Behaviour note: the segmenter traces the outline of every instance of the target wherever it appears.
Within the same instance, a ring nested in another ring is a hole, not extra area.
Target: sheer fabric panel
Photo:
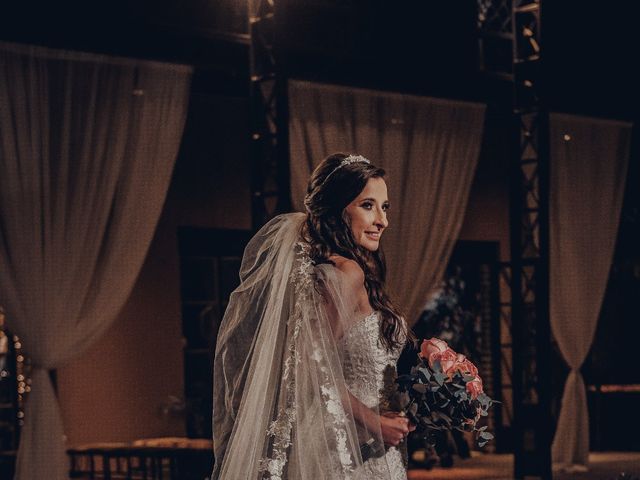
[[[550,116],[551,129],[550,252],[550,304],[552,332],[571,371],[565,384],[560,415],[552,448],[553,461],[566,467],[587,467],[589,452],[589,424],[585,385],[580,370],[592,343],[607,283],[616,240],[624,191],[631,136],[631,125],[626,123],[557,114]]]
[[[16,479],[66,479],[68,472],[59,407],[47,372],[72,359],[99,337],[113,321],[133,287],[153,235],[166,194],[183,129],[188,102],[191,68],[0,43],[0,190],[0,301],[5,307],[10,328],[21,337],[23,347],[33,363],[32,392],[28,399],[17,464]]]
[[[295,208],[304,212],[303,200],[309,176],[315,166],[327,155],[338,151],[359,153],[386,169],[391,206],[389,213],[390,226],[382,242],[388,265],[388,283],[399,306],[405,311],[409,324],[416,320],[431,290],[441,278],[461,227],[481,147],[485,105],[318,84],[292,80],[289,84],[291,180],[292,200]]]

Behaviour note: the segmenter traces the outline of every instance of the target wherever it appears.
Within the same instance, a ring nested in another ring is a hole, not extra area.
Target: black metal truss
[[[541,100],[541,0],[478,0],[478,25],[481,71],[489,76],[508,80],[513,89],[514,149],[511,176],[510,222],[511,226],[511,261],[501,266],[501,284],[509,287],[502,293],[500,355],[505,374],[499,378],[503,381],[500,397],[503,401],[502,430],[510,440],[515,455],[514,478],[551,478],[550,352],[551,340],[549,321],[549,233],[548,229],[549,161],[549,135],[548,114]],[[510,61],[506,62],[505,51],[507,44],[510,48]]]
[[[551,389],[550,352],[551,340],[549,316],[549,131],[548,112],[541,100],[542,85],[541,58],[541,0],[514,0],[512,11],[514,112],[517,131],[517,161],[513,163],[511,205],[511,266],[512,272],[511,325],[513,361],[513,415],[514,473],[516,478],[533,477],[551,480],[551,424],[550,403]]]
[[[495,422],[496,434],[496,448],[498,452],[509,452],[513,450],[511,439],[511,429],[513,422],[513,400],[512,396],[513,380],[511,326],[512,322],[511,315],[511,263],[502,261],[499,266],[499,324],[493,340],[495,355],[497,359],[496,364],[499,369],[494,375],[499,381],[496,390],[497,397],[502,402]]]
[[[277,33],[276,23],[277,19],[275,0],[249,0],[250,65],[251,141],[250,154],[252,169],[251,191],[252,195],[252,228],[257,229],[276,214],[290,210],[290,198],[288,156],[288,118],[286,78],[278,58]]]
[[[487,75],[498,77],[508,80],[512,80],[512,47],[513,39],[512,16],[512,0],[477,0],[477,22],[479,57],[479,68],[481,72]]]
[[[500,352],[492,347],[500,342],[500,320],[499,297],[500,293],[499,282],[499,270],[495,264],[480,264],[480,313],[482,320],[482,337],[483,353],[481,357],[481,364],[484,373],[487,377],[484,382],[485,390],[490,397],[497,398],[502,390],[501,365]],[[498,426],[503,424],[501,408],[490,409],[487,420],[487,424],[492,431],[496,431]],[[487,445],[487,452],[496,452],[501,447],[495,442]]]

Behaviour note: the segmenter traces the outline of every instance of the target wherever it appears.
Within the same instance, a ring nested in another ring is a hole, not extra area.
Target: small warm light
[[[424,450],[417,450],[411,455],[411,459],[416,462],[420,462],[421,463],[426,461],[427,459],[426,451]]]
[[[21,344],[20,342],[16,342],[15,344],[15,348],[19,349],[21,348]]]
[[[529,40],[531,46],[536,53],[539,53],[540,49],[540,47],[535,38],[531,37]]]
[[[564,140],[568,142],[569,141],[573,138],[568,134],[565,133],[563,137]]]
[[[26,391],[25,390],[23,387],[19,387],[18,389],[18,393],[21,394],[22,394]]]
[[[134,89],[132,92],[133,96],[143,96],[144,94],[144,90],[142,89]]]
[[[24,412],[20,411],[17,413],[17,417],[21,419],[22,418],[24,418]]]
[[[8,371],[4,370],[1,370],[3,371],[0,371],[0,377],[5,378],[9,375]]]
[[[20,382],[24,381],[24,375],[20,374],[17,376],[17,380]]]
[[[31,388],[28,386],[24,388],[26,389],[25,390],[27,393],[30,392]]]
[[[23,362],[24,360],[24,359],[23,355],[19,355],[16,357],[18,362]]]

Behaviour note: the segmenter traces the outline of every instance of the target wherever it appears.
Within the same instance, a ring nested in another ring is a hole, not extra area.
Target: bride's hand
[[[415,428],[406,417],[402,416],[396,412],[385,412],[380,417],[380,427],[384,443],[389,446],[397,446],[409,432],[414,430]]]

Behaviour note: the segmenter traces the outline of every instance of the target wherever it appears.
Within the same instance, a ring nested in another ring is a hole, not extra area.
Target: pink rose
[[[476,366],[468,359],[462,354],[457,354],[456,365],[455,370],[460,372],[463,374],[471,375],[478,378],[478,370]]]
[[[435,338],[432,338],[427,340],[423,340],[420,350],[419,356],[427,360],[431,363],[430,359],[433,354],[445,352],[448,348],[447,343],[439,339]]]
[[[431,366],[433,366],[433,362],[437,360],[439,361],[442,369],[442,372],[450,376],[452,376],[455,371],[456,361],[457,356],[456,352],[449,348],[446,349],[446,350],[440,353],[435,353],[429,358],[429,362]]]
[[[483,394],[483,389],[482,380],[477,375],[474,379],[466,384],[466,388],[467,392],[471,395],[472,399],[476,399],[482,392]]]

